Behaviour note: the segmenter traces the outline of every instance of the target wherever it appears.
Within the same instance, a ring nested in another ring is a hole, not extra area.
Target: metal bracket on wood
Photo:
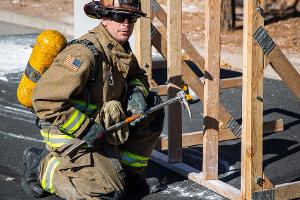
[[[158,2],[155,0],[151,0],[151,8],[152,8],[154,12],[156,12],[160,10],[160,6]]]
[[[275,198],[275,194],[274,189],[270,189],[272,190],[265,190],[257,192],[254,192],[252,195],[252,200],[274,200]]]
[[[232,132],[236,137],[237,138],[239,138],[241,135],[242,130],[242,126],[233,118],[231,117],[229,121],[227,122],[227,126]]]
[[[257,8],[256,6],[256,11],[263,17],[265,17],[265,12],[263,8],[262,10],[262,8],[258,6]]]
[[[265,55],[268,55],[276,45],[275,43],[263,27],[259,27],[253,35],[254,38],[263,50]]]

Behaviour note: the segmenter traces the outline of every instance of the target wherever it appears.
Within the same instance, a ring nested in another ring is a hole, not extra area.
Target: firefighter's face
[[[103,25],[114,39],[115,39],[121,44],[123,44],[127,42],[132,34],[134,27],[134,23],[131,19],[125,18],[124,19],[124,20],[120,22],[120,20],[118,21],[111,19],[113,18],[106,17],[104,18],[102,18],[102,23]]]

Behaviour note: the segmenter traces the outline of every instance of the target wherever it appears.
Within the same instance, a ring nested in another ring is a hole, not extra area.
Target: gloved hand
[[[92,148],[94,145],[95,141],[99,141],[99,142],[103,140],[104,138],[105,130],[103,126],[99,124],[95,123],[89,128],[86,134],[83,138],[83,140],[87,143],[89,148]]]
[[[139,114],[145,112],[147,105],[146,100],[142,91],[137,87],[134,87],[129,93],[127,97],[127,116],[130,116],[135,114]],[[131,126],[134,126],[139,123],[148,116],[144,115],[130,123]]]

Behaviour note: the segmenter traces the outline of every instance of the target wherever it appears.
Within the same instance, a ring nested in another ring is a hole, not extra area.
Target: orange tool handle
[[[128,124],[137,119],[141,117],[143,115],[141,114],[136,114],[132,116],[125,119],[125,124]]]

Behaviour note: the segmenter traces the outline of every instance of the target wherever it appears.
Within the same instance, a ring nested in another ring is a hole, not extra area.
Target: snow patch
[[[14,178],[8,177],[7,176],[6,181],[12,181],[16,179]]]
[[[29,59],[32,49],[29,45],[21,45],[1,42],[0,45],[0,78],[2,78],[5,73],[17,72],[24,71],[25,68]]]
[[[5,94],[7,92],[4,90],[0,90],[2,91],[0,92]]]
[[[6,81],[7,83],[8,79],[6,77],[0,76],[0,81]]]
[[[220,196],[211,192],[212,191],[202,190],[198,189],[200,188],[186,187],[182,187],[181,185],[171,186],[173,185],[168,185],[168,187],[166,190],[162,191],[162,194],[170,195],[171,194],[176,196],[177,197],[187,198],[198,199],[202,199],[213,200],[220,199]]]

